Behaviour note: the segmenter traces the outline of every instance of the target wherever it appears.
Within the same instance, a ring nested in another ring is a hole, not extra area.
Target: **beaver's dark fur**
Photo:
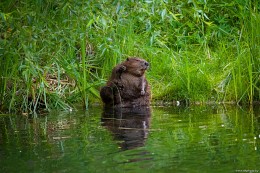
[[[107,83],[107,85],[101,88],[100,95],[105,106],[112,107],[127,107],[146,106],[150,105],[151,96],[150,87],[145,77],[145,71],[149,68],[149,63],[142,59],[135,57],[125,59],[127,60],[113,68],[111,76]]]

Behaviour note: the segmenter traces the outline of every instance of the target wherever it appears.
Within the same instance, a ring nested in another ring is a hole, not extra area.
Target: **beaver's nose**
[[[147,62],[144,63],[146,64],[144,65],[149,66],[149,63]]]

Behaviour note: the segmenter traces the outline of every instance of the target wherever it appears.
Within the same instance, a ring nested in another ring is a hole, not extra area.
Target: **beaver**
[[[150,105],[151,96],[150,87],[147,80],[146,81],[145,72],[149,67],[149,63],[143,59],[136,57],[129,57],[123,62],[119,64],[113,68],[111,76],[107,82],[106,86],[102,87],[100,91],[100,95],[102,100],[107,107],[127,107],[146,106]]]

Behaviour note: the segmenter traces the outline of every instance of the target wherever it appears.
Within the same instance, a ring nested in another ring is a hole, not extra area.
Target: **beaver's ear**
[[[129,58],[127,58],[126,61],[129,61]]]

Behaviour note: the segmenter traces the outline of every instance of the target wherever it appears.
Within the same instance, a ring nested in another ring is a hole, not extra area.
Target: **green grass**
[[[28,112],[34,112],[43,106],[46,110],[57,109],[70,109],[79,102],[86,109],[94,102],[100,102],[99,95],[99,88],[104,85],[114,66],[129,56],[139,56],[151,62],[151,69],[147,72],[147,77],[151,85],[154,100],[184,100],[192,102],[226,102],[233,101],[239,104],[251,104],[260,99],[259,77],[260,73],[259,42],[260,24],[260,4],[255,0],[216,1],[212,2],[202,1],[123,1],[103,0],[99,2],[93,1],[79,1],[75,2],[42,0],[36,1],[29,0],[17,1],[0,1],[0,29],[1,33],[0,46],[0,63],[1,67],[0,76],[0,110]]]

